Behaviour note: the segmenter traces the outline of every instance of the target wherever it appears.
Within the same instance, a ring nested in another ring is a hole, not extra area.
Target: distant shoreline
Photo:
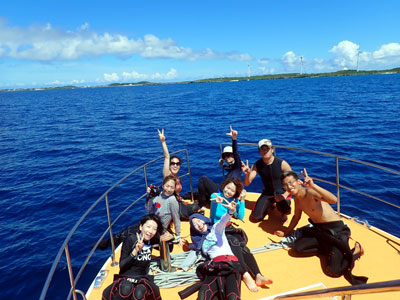
[[[0,92],[23,91],[37,91],[44,90],[67,89],[92,88],[105,87],[131,86],[154,85],[179,84],[197,83],[220,82],[235,82],[239,81],[262,80],[280,79],[303,78],[328,77],[341,76],[355,76],[362,75],[385,74],[393,74],[400,73],[400,68],[392,68],[394,69],[381,70],[363,71],[351,70],[335,71],[337,72],[319,73],[304,74],[296,73],[279,74],[269,75],[260,75],[245,77],[226,77],[202,79],[198,80],[177,82],[165,83],[150,82],[144,81],[139,82],[135,83],[114,83],[106,85],[90,86],[75,86],[71,85],[55,87],[31,88],[4,89],[0,89]]]

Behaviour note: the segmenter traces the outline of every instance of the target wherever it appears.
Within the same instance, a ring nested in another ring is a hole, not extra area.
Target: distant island
[[[34,91],[43,90],[66,89],[88,88],[105,87],[133,86],[154,85],[177,84],[199,83],[218,82],[228,82],[256,80],[284,79],[295,78],[308,78],[321,77],[344,76],[373,75],[371,74],[391,74],[400,73],[400,68],[392,68],[394,69],[382,70],[361,71],[353,70],[345,70],[333,72],[325,73],[309,73],[311,74],[303,73],[304,74],[296,73],[291,73],[268,75],[260,75],[241,77],[226,77],[202,79],[198,80],[177,82],[165,83],[161,83],[144,81],[133,83],[114,83],[106,85],[90,86],[75,86],[71,85],[55,87],[33,88],[9,89],[4,89],[0,90],[0,92],[19,91]]]

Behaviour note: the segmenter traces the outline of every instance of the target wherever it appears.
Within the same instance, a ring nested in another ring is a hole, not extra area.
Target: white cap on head
[[[233,153],[233,150],[231,146],[227,146],[225,147],[224,148],[222,154],[227,153]]]
[[[258,142],[258,147],[259,149],[263,146],[265,145],[269,147],[270,148],[272,147],[272,143],[271,140],[267,139],[263,139]]]

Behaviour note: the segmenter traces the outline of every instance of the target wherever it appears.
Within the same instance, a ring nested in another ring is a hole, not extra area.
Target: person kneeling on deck
[[[157,300],[161,299],[159,288],[155,285],[153,276],[148,274],[148,271],[151,259],[152,243],[153,238],[159,236],[162,231],[162,225],[159,217],[153,214],[143,216],[140,222],[139,231],[131,235],[123,242],[120,260],[120,272],[114,276],[114,282],[103,291],[102,300],[120,300],[135,299],[139,300],[146,299]]]
[[[296,173],[292,171],[284,172],[281,176],[282,184],[286,191],[294,196],[295,212],[293,217],[286,231],[286,236],[291,233],[299,222],[303,211],[308,215],[312,226],[303,229],[300,237],[294,241],[293,248],[296,253],[302,255],[318,255],[321,257],[323,270],[325,274],[331,277],[339,277],[343,275],[352,285],[366,283],[369,278],[361,276],[354,276],[351,272],[354,266],[354,262],[362,256],[364,251],[360,243],[356,242],[355,246],[351,251],[349,246],[350,230],[329,204],[337,204],[337,197],[330,192],[314,183],[312,178],[308,176],[306,169],[301,173],[305,181],[301,181]],[[284,231],[276,231],[275,234],[281,237],[285,235]]]
[[[261,177],[262,182],[264,186],[262,193],[253,207],[249,220],[255,223],[263,221],[266,215],[275,207],[281,214],[281,221],[284,223],[287,219],[287,215],[291,214],[290,199],[290,195],[283,189],[280,178],[281,174],[286,171],[290,171],[291,169],[290,165],[284,160],[274,155],[275,149],[270,139],[263,139],[258,142],[258,150],[261,158],[254,163],[250,169],[248,161],[242,163],[242,169],[245,174],[244,184],[246,186],[250,185],[255,178],[257,174]]]
[[[241,276],[245,271],[241,266],[236,256],[234,256],[226,236],[225,229],[226,225],[236,210],[236,202],[233,201],[227,205],[225,204],[228,208],[228,212],[224,214],[218,222],[213,225],[211,220],[199,214],[192,215],[190,219],[190,231],[192,240],[195,248],[210,259],[197,267],[196,272],[201,281],[179,292],[181,299],[185,298],[198,291],[198,300],[223,299],[231,299],[233,300],[240,299],[240,290]]]

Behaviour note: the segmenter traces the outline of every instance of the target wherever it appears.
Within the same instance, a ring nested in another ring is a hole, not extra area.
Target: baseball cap
[[[265,145],[269,147],[270,148],[272,147],[272,143],[271,140],[267,139],[263,139],[258,142],[258,147],[259,149],[263,146]]]
[[[231,146],[228,146],[224,147],[224,148],[222,152],[222,155],[226,153],[233,153],[233,150]]]

